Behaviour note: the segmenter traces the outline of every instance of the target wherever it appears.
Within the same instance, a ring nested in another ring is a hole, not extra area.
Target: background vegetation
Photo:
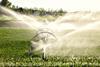
[[[30,8],[31,9],[27,8],[19,7],[11,4],[8,0],[2,0],[0,4],[3,6],[7,7],[17,12],[19,12],[23,14],[31,14],[35,16],[43,16],[48,15],[57,16],[61,15],[60,16],[65,14],[67,12],[62,10],[63,9],[57,10],[53,11],[55,10],[46,10],[42,8],[32,8],[34,9]]]

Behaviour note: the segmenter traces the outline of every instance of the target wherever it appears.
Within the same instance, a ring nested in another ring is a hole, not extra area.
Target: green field
[[[28,56],[27,52],[29,48],[31,38],[33,37],[36,32],[34,30],[26,29],[22,29],[6,28],[0,28],[0,66],[40,66],[38,67],[43,66],[45,67],[50,66],[62,66],[60,67],[65,66],[65,67],[68,66],[68,67],[73,66],[78,67],[78,66],[82,67],[81,66],[85,67],[92,66],[96,67],[94,66],[100,66],[100,57],[98,56],[67,56],[63,57],[59,56],[47,56],[47,57],[44,61],[41,57],[41,54],[39,54],[36,56],[32,55],[34,56]]]
[[[98,51],[92,50],[90,51],[89,49],[90,52],[95,51],[93,52],[95,53],[91,54],[92,55],[94,54],[94,56],[67,56],[46,56],[46,59],[44,60],[42,59],[42,55],[40,51],[35,52],[38,54],[31,56],[30,57],[27,53],[29,49],[30,45],[30,43],[31,39],[35,36],[36,32],[36,31],[32,29],[28,29],[7,27],[0,27],[0,67],[3,66],[27,66],[31,67],[32,66],[37,67],[35,66],[40,67],[46,67],[50,66],[55,67],[99,67],[100,65],[100,56],[95,56],[96,52],[99,52],[96,54],[99,54],[100,48],[99,43],[100,43],[99,39],[100,35],[99,36],[100,30],[88,30],[77,32],[74,34],[68,37],[67,36],[63,37],[66,38],[66,39],[63,45],[65,45],[65,43],[71,45],[76,44],[76,46],[81,44],[84,45],[86,44],[91,45],[89,44],[95,45],[95,44],[99,47],[95,49],[98,49]],[[0,18],[0,23],[4,23],[4,22],[6,23],[9,19],[9,18],[4,16]],[[75,53],[76,54],[80,53],[78,52],[80,51],[82,55],[83,52],[78,49],[74,49],[68,54],[72,54],[71,55]],[[40,20],[45,21],[44,16],[43,18],[39,17],[37,18]],[[68,34],[65,32],[69,32],[68,29],[67,31],[63,31],[66,33],[61,33],[61,35]],[[59,50],[58,52],[57,54],[61,54],[62,55],[61,53],[58,53],[61,52],[63,51],[58,49]],[[53,17],[50,17],[50,19],[54,20]],[[67,51],[68,50],[64,49],[66,52],[67,54]],[[57,50],[54,50],[54,54],[56,51]],[[85,41],[86,43],[83,42]],[[76,50],[75,52],[73,51]],[[10,19],[11,21],[11,18]]]

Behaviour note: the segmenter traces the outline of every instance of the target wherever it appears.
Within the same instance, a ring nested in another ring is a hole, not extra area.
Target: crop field
[[[37,54],[38,55],[29,56],[27,53],[28,50],[30,45],[30,41],[32,37],[33,35],[34,37],[35,32],[34,30],[26,29],[16,29],[12,28],[14,29],[10,28],[0,28],[0,66],[40,66],[38,67],[43,66],[45,67],[50,66],[62,66],[60,67],[64,66],[67,67],[65,66],[71,67],[69,66],[80,67],[78,66],[82,67],[86,67],[90,66],[94,67],[98,66],[96,67],[100,66],[100,57],[98,56],[67,56],[63,57],[59,56],[47,56],[45,60],[42,59],[41,53]]]

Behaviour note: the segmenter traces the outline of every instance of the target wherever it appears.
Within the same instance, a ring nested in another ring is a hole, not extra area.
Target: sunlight
[[[17,5],[21,7],[25,7],[32,8],[36,7],[40,8],[49,9],[47,8],[51,9],[55,9],[53,10],[60,9],[62,8],[64,10],[73,11],[86,10],[99,11],[100,9],[98,6],[100,6],[100,0],[8,0],[12,2],[12,4]]]

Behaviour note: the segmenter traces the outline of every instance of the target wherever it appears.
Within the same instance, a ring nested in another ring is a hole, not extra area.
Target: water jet
[[[74,55],[99,55],[99,53],[94,52],[96,51],[99,52],[99,50],[97,51],[96,48],[99,47],[99,43],[100,43],[99,39],[100,35],[99,37],[100,30],[99,29],[100,23],[98,22],[89,22],[89,25],[88,23],[84,24],[81,26],[80,24],[69,21],[65,22],[66,21],[62,22],[62,20],[60,23],[60,19],[57,21],[51,22],[47,21],[47,23],[42,22],[38,21],[32,17],[25,15],[19,14],[13,11],[2,7],[1,9],[0,7],[0,9],[5,11],[4,15],[6,15],[11,16],[16,18],[16,20],[21,20],[20,22],[18,21],[14,21],[16,24],[15,25],[18,23],[21,23],[24,27],[25,28],[35,29],[36,32],[30,41],[31,42],[30,47],[29,54],[31,54],[35,51],[41,50],[43,53],[43,57],[44,59],[47,55],[51,56],[52,55],[56,55],[54,56],[58,55],[62,56],[62,55],[64,56],[71,55],[69,56]],[[83,17],[82,21],[84,19]],[[90,13],[89,16],[91,15]],[[17,24],[19,25],[21,24]],[[3,11],[2,12],[3,14]],[[78,15],[79,17],[79,14]],[[27,26],[24,26],[25,25]]]
[[[48,46],[53,45],[51,44],[57,41],[57,39],[53,32],[52,33],[49,29],[45,28],[41,29],[43,28],[41,28],[36,35],[32,38],[31,42],[31,46],[29,52],[29,54],[32,54],[34,50],[35,51],[43,49],[42,50],[42,58],[45,59],[46,57],[46,51],[47,47],[50,47]],[[38,46],[37,47],[37,45],[38,45]]]

